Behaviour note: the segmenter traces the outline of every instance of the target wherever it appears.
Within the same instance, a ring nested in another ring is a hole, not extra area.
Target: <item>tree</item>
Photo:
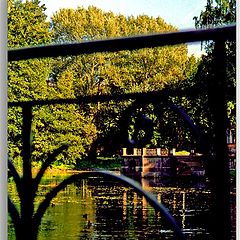
[[[208,28],[222,26],[232,24],[236,22],[236,0],[208,0],[205,9],[201,12],[199,17],[194,17],[195,23],[196,28]],[[236,128],[236,119],[235,115],[236,107],[236,47],[236,41],[226,41],[226,48],[225,46],[226,54],[226,71],[227,75],[226,94],[228,111],[229,123],[229,128]],[[214,42],[209,41],[202,43],[207,55],[203,57],[199,67],[198,73],[196,77],[196,80],[200,86],[202,88],[206,89],[206,82],[210,81],[213,76],[213,69],[214,57],[213,53],[214,47]]]
[[[117,94],[157,90],[169,87],[181,86],[191,75],[194,58],[188,58],[186,44],[173,47],[155,48],[130,51],[123,51],[112,53],[99,53],[87,55],[53,58],[55,59],[36,59],[9,63],[9,84],[8,91],[9,101],[28,101],[40,99],[72,98],[84,95]],[[44,44],[52,42],[57,43],[72,41],[83,41],[156,32],[176,31],[177,29],[165,23],[160,17],[156,18],[150,17],[144,15],[136,17],[130,16],[116,15],[111,12],[105,12],[95,7],[73,9],[62,9],[53,16],[50,26],[46,20],[45,7],[38,1],[9,1],[9,17],[8,21],[9,29],[9,48]],[[119,125],[127,108],[133,103],[132,101],[118,102],[113,101],[106,103],[71,105],[52,105],[33,108],[33,146],[32,159],[36,161],[43,161],[47,154],[62,144],[67,143],[71,146],[68,151],[59,156],[63,163],[72,164],[87,155],[89,150],[96,153],[98,149],[111,153],[109,146],[121,147],[117,143],[121,129]],[[21,160],[21,129],[22,125],[21,108],[9,108],[9,156],[16,161]],[[143,111],[154,120],[154,116],[150,114],[150,107],[146,106],[146,110],[136,109],[132,116],[133,123],[137,121],[138,111]],[[160,144],[164,136],[155,139],[155,146]],[[173,128],[174,121],[169,126]],[[132,127],[130,125],[129,134]]]
[[[204,43],[207,54],[202,60],[197,76],[200,77],[198,83],[205,87],[208,83],[209,93],[208,95],[209,107],[204,112],[208,111],[209,121],[211,124],[208,130],[208,136],[210,140],[208,144],[212,153],[206,156],[206,172],[210,180],[211,195],[213,204],[211,208],[212,216],[210,216],[212,224],[211,229],[215,238],[229,239],[231,234],[230,197],[230,182],[228,157],[224,139],[224,132],[226,127],[232,128],[236,127],[235,115],[236,93],[235,95],[236,77],[236,41],[225,41],[225,50],[226,54],[220,52],[224,47],[223,43],[217,42],[211,42],[209,41]],[[230,24],[236,22],[236,0],[208,0],[206,8],[201,13],[199,18],[195,17],[196,27],[199,28],[206,28]],[[224,113],[222,108],[227,101],[228,108],[228,126],[226,125]],[[220,73],[225,75],[224,70],[226,73],[225,81],[220,82],[221,78]],[[222,67],[226,69],[216,69],[217,62]],[[213,97],[213,90],[221,92],[214,95]],[[216,119],[216,117],[222,115],[223,119]],[[224,219],[224,222],[218,221],[220,218]],[[224,57],[224,59],[220,59],[220,55]],[[207,81],[207,84],[204,84],[203,80]],[[218,51],[218,59],[216,59],[217,52]],[[224,61],[222,65],[220,63],[220,61]]]
[[[46,16],[44,13],[45,7],[40,5],[40,1],[28,1],[24,3],[21,1],[8,1],[8,47],[13,48],[24,47],[30,45],[36,45],[49,43],[51,39],[51,35],[48,30],[50,24],[46,22]],[[36,59],[24,61],[12,62],[8,64],[8,101],[17,101],[32,100],[46,97],[47,93],[47,88],[46,79],[49,71],[48,64],[48,60],[39,60]],[[16,159],[20,160],[21,144],[21,129],[22,125],[21,108],[9,108],[8,114],[9,152],[9,157],[17,161]]]
[[[59,156],[60,159],[66,163],[74,163],[77,158],[84,154],[95,133],[95,129],[89,120],[92,116],[85,116],[78,106],[74,105],[67,106],[61,105],[49,106],[33,107],[33,122],[32,126],[33,136],[33,145],[32,160],[44,161],[44,157],[63,143],[67,143],[71,146],[66,153]],[[73,97],[73,77],[71,73],[66,71],[58,78],[58,82],[54,85],[52,78],[52,72],[54,61],[53,59],[34,59],[25,61],[11,62],[8,66],[8,95],[9,101],[29,101],[41,99],[69,98]],[[9,48],[15,48],[46,44],[50,43],[52,39],[49,22],[46,21],[45,6],[40,4],[40,1],[34,0],[30,1],[9,1],[8,10],[8,44]],[[8,126],[9,156],[16,164],[20,164],[21,160],[21,137],[22,123],[21,108],[14,107],[9,108],[8,119]]]
[[[189,66],[190,62],[187,56],[187,49],[186,45],[180,45],[171,47],[162,47],[129,51],[123,51],[112,53],[99,53],[65,58],[64,63],[60,62],[56,62],[55,69],[57,73],[55,79],[66,71],[70,71],[74,77],[74,96],[89,95],[140,92],[159,90],[168,87],[172,88],[182,84],[191,75]],[[86,9],[80,7],[76,10],[70,9],[62,9],[54,14],[51,24],[54,34],[54,42],[83,41],[127,36],[150,33],[176,31],[178,30],[172,26],[165,23],[163,19],[150,17],[145,15],[141,15],[136,18],[132,16],[126,17],[121,14],[117,15],[110,12],[105,12],[92,6]],[[133,102],[129,101],[124,103],[111,102],[107,104],[98,104],[85,109],[89,114],[94,116],[94,123],[97,129],[98,137],[105,138],[105,142],[110,134],[113,139],[113,135],[108,133],[115,133],[119,131],[118,121],[126,108]]]
[[[199,17],[196,16],[194,17],[195,23],[196,28],[209,28],[235,23],[236,21],[236,0],[207,0],[207,4],[204,10],[202,10]],[[207,43],[206,47],[209,48],[209,44]]]

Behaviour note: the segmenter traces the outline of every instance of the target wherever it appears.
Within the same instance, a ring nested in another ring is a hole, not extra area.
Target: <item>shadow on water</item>
[[[100,177],[92,177],[78,182],[67,187],[58,194],[45,214],[41,225],[38,239],[60,240],[81,239],[158,239],[162,240],[173,239],[173,235],[171,230],[162,217],[160,213],[156,213],[154,209],[148,204],[145,198],[140,196],[130,188],[118,183],[104,179]],[[156,179],[147,180],[145,179],[139,179],[144,189],[153,192],[158,200],[166,206],[176,219],[186,235],[187,239],[198,240],[203,239],[205,240],[212,239],[208,229],[208,222],[210,211],[210,194],[206,182],[189,182],[189,180],[174,183],[170,181],[163,182]],[[61,178],[54,177],[44,180],[38,193],[38,202],[42,199],[47,192],[61,180]],[[10,222],[9,227],[9,240],[15,239],[12,227]],[[10,186],[10,194],[15,195],[14,187]]]

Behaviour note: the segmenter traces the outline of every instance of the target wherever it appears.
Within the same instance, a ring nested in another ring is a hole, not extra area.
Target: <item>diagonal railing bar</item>
[[[183,240],[186,239],[181,230],[181,229],[173,217],[172,217],[167,208],[165,208],[163,204],[159,203],[154,195],[144,190],[139,183],[130,178],[123,175],[117,175],[111,172],[98,170],[96,171],[84,172],[77,174],[71,176],[64,180],[57,186],[48,193],[45,198],[40,204],[33,218],[36,235],[37,234],[38,228],[41,222],[41,220],[52,199],[63,189],[68,185],[75,182],[88,177],[102,176],[110,179],[117,180],[133,188],[137,193],[146,198],[149,203],[156,211],[160,211],[171,226],[175,234],[175,239]]]
[[[39,184],[44,174],[47,169],[56,159],[55,159],[57,155],[68,148],[68,145],[62,145],[57,149],[52,152],[54,153],[49,154],[47,158],[43,163],[39,171],[36,176],[33,180],[33,193],[36,193]]]
[[[15,167],[11,161],[9,159],[8,161],[8,168],[16,184],[17,188],[21,186],[21,178],[18,173]]]
[[[198,144],[200,151],[201,152],[205,155],[207,154],[209,150],[207,144],[204,132],[200,129],[198,125],[196,125],[188,114],[184,109],[180,107],[175,104],[169,102],[169,104],[170,108],[174,111],[179,115],[180,115],[186,124],[191,130],[191,131],[195,137],[198,142]]]
[[[191,42],[210,40],[215,40],[223,36],[227,40],[236,39],[236,26],[234,25],[230,26],[221,27],[213,29],[197,30],[192,30],[175,32],[155,34],[150,35],[119,38],[112,39],[100,40],[76,43],[68,43],[52,45],[46,45],[42,46],[32,47],[17,49],[12,49],[8,51],[8,61],[12,61],[23,60],[34,58],[54,57],[61,56],[74,56],[82,54],[87,54],[99,52],[114,52],[124,50],[134,50],[144,48],[149,48],[169,45],[173,45]]]
[[[21,221],[19,213],[16,207],[11,200],[9,196],[8,199],[8,211],[11,217],[12,221],[13,224],[16,232],[20,231],[20,223]]]
[[[208,139],[206,135],[199,125],[195,124],[186,111],[185,111],[181,108],[175,104],[171,103],[169,103],[169,105],[173,111],[175,111],[178,115],[182,116],[181,117],[189,128],[191,132],[195,138],[197,142],[198,151],[202,153],[204,157],[203,162],[204,167],[206,172],[206,177],[211,177],[210,163],[212,159],[212,158],[210,155],[210,144]]]

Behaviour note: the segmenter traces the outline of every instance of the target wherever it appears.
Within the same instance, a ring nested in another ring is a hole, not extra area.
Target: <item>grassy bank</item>
[[[98,157],[96,162],[92,162],[83,160],[78,163],[75,167],[75,170],[80,170],[97,169],[114,170],[120,170],[122,162],[122,159],[120,158],[114,158]]]
[[[84,170],[99,169],[110,170],[115,171],[119,171],[121,167],[122,161],[120,158],[109,158],[99,157],[96,162],[94,162],[83,160],[79,161],[76,165],[68,165],[60,163],[56,163],[47,168],[45,175],[68,175],[72,173]],[[32,162],[32,169],[33,177],[35,177],[41,167],[41,163],[37,162]],[[20,167],[16,169],[18,171],[21,176],[22,174],[22,168]]]

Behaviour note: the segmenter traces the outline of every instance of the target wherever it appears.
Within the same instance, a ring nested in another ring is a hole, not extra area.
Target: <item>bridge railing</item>
[[[229,179],[228,152],[226,140],[226,124],[227,118],[225,96],[226,71],[225,41],[230,40],[235,40],[236,36],[236,25],[213,29],[203,30],[185,31],[120,38],[77,43],[72,43],[15,49],[8,50],[8,61],[16,61],[37,58],[53,57],[94,53],[99,52],[114,52],[122,50],[130,50],[155,47],[210,40],[215,41],[215,77],[209,89],[209,107],[212,113],[214,129],[214,136],[212,144],[213,150],[210,155],[208,147],[205,147],[205,154],[211,157],[215,170],[209,169],[211,176],[211,188],[213,200],[213,233],[216,239],[230,239],[230,196]],[[168,89],[151,92],[122,94],[100,95],[87,96],[83,95],[73,99],[63,99],[41,100],[10,102],[8,104],[9,107],[19,106],[22,108],[23,122],[22,134],[23,148],[23,174],[21,178],[13,164],[9,160],[9,169],[16,183],[21,202],[20,211],[19,213],[13,202],[9,198],[9,212],[12,218],[14,225],[17,239],[36,239],[40,223],[43,215],[53,197],[65,186],[88,175],[74,175],[62,182],[46,196],[45,200],[40,205],[36,212],[34,212],[34,200],[40,180],[48,166],[54,161],[57,154],[68,146],[62,146],[49,156],[35,178],[32,177],[31,150],[31,133],[32,111],[33,106],[40,106],[54,104],[73,104],[88,103],[107,102],[112,100],[121,101],[130,99],[139,100],[145,99],[146,103],[155,100],[160,101],[165,100],[170,96],[180,96],[186,94],[192,95],[198,93],[198,89],[191,88],[183,90],[172,90]],[[131,186],[139,193],[146,197],[156,210],[162,211],[164,215],[172,226],[178,239],[184,239],[184,236],[176,222],[164,207],[160,204],[148,193],[129,179],[123,176],[120,178],[109,173],[103,172],[94,172],[91,174],[97,174],[107,176],[122,181]],[[193,131],[196,130],[188,117],[182,113],[183,117],[192,125]],[[203,146],[205,141],[200,141]]]

